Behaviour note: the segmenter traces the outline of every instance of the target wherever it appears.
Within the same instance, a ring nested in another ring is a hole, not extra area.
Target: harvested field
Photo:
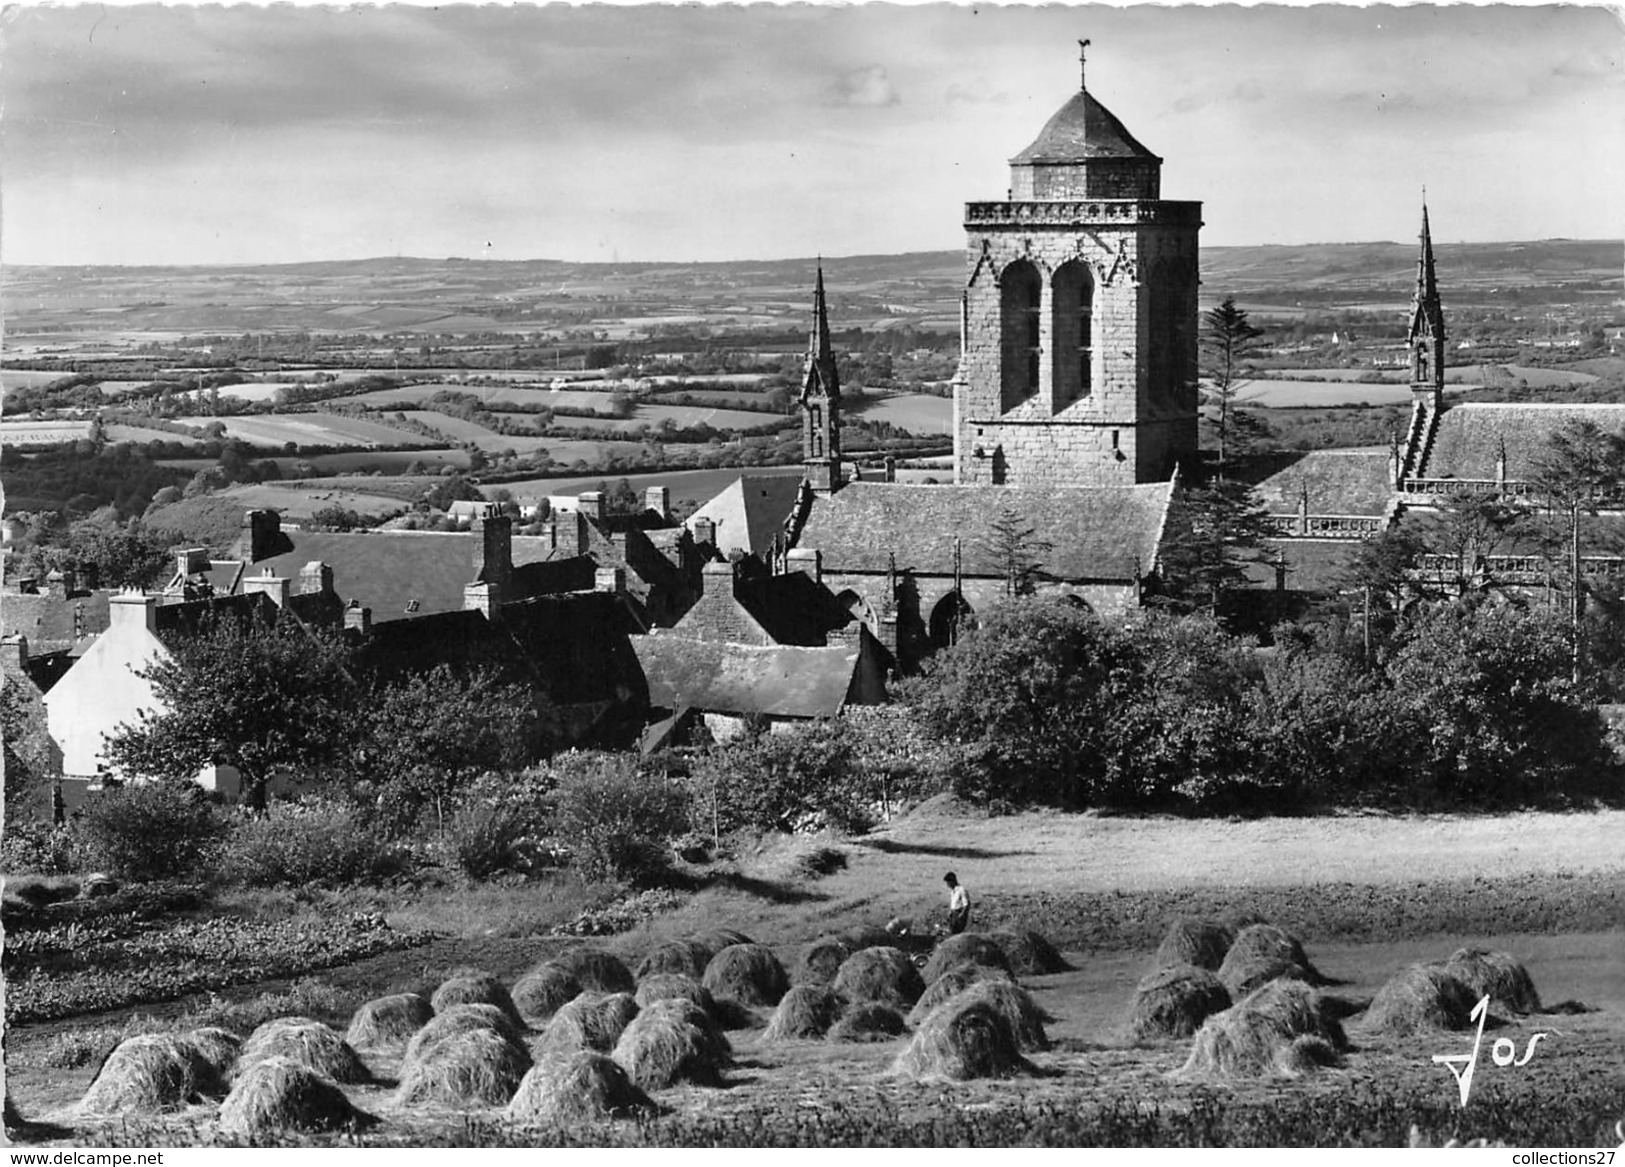
[[[259,446],[279,447],[290,442],[303,446],[334,446],[343,445],[436,447],[442,442],[375,422],[336,414],[314,412],[270,416],[214,417],[186,417],[174,419],[179,423],[200,428],[216,421],[223,425],[228,436]]]

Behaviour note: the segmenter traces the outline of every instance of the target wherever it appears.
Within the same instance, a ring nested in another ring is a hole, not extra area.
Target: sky
[[[1078,38],[1088,38],[1088,89],[1163,160],[1163,196],[1204,202],[1205,246],[1414,239],[1424,184],[1437,242],[1623,237],[1625,209],[1625,28],[1618,10],[1586,6],[1032,7],[957,4],[711,7],[644,6],[234,7],[22,3],[0,12],[0,264],[273,263],[396,255],[632,261],[730,260],[937,250],[963,247],[963,203],[1005,197],[1009,162],[1079,87]]]

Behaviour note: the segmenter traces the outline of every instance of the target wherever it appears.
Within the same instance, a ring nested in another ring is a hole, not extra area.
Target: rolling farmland
[[[180,423],[200,427],[216,422],[224,426],[228,435],[256,445],[279,446],[292,442],[302,446],[338,446],[342,445],[395,446],[414,445],[432,447],[442,444],[436,440],[375,422],[325,413],[215,418],[198,416],[175,419]]]

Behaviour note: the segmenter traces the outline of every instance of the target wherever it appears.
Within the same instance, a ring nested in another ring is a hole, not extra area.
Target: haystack
[[[560,1056],[588,1049],[608,1054],[614,1047],[626,1027],[638,1014],[639,1008],[634,998],[627,993],[613,994],[584,993],[561,1008],[549,1023],[538,1046],[538,1058]]]
[[[771,1041],[823,1038],[835,1021],[841,1010],[841,1003],[834,991],[822,985],[802,984],[791,988],[780,1001],[764,1033],[764,1038]]]
[[[893,1065],[893,1072],[917,1079],[944,1078],[954,1080],[1009,1077],[1031,1070],[1017,1048],[1016,1039],[1005,1018],[984,1001],[967,1000],[962,997],[951,1000],[927,1017]]]
[[[572,975],[585,991],[608,994],[633,993],[637,982],[628,966],[619,958],[609,952],[593,948],[579,948],[563,954],[554,962]]]
[[[1009,981],[991,979],[976,983],[967,988],[958,1000],[962,1004],[979,1002],[985,1004],[1006,1021],[1016,1041],[1018,1050],[1023,1053],[1046,1051],[1051,1047],[1043,1024],[1052,1018],[1037,1005],[1028,991]]]
[[[1197,1031],[1190,1056],[1179,1072],[1182,1076],[1255,1077],[1303,1072],[1320,1065],[1333,1064],[1324,1057],[1310,1056],[1323,1052],[1318,1044],[1304,1043],[1295,1054],[1291,1048],[1300,1038],[1315,1038],[1337,1056],[1348,1044],[1339,1024],[1327,1014],[1316,990],[1299,981],[1279,979],[1264,986],[1229,1008],[1209,1017]]]
[[[1188,1037],[1195,1033],[1209,1016],[1229,1008],[1232,1000],[1222,981],[1209,969],[1192,965],[1174,965],[1161,968],[1139,981],[1130,1019],[1130,1032],[1135,1039]]]
[[[803,947],[791,976],[791,983],[797,985],[827,985],[832,982],[842,963],[852,955],[853,949],[835,936],[821,936]]]
[[[420,1060],[429,1056],[438,1045],[459,1034],[479,1029],[490,1030],[511,1041],[523,1043],[524,1031],[506,1013],[496,1006],[486,1003],[454,1006],[435,1016],[410,1039],[405,1052],[406,1061]]]
[[[1191,967],[1212,971],[1220,968],[1236,936],[1235,931],[1221,922],[1190,917],[1180,917],[1173,922],[1158,947],[1154,960],[1156,969]]]
[[[286,1057],[338,1083],[365,1083],[371,1081],[371,1075],[355,1051],[340,1034],[325,1024],[306,1017],[291,1017],[268,1021],[255,1029],[242,1046],[236,1064],[236,1072],[239,1076],[255,1064],[271,1057]]]
[[[354,1107],[337,1084],[288,1057],[272,1057],[258,1062],[240,1076],[220,1107],[218,1122],[220,1131],[254,1139],[286,1131],[325,1132],[361,1129],[377,1120]]]
[[[1445,965],[1445,970],[1470,988],[1475,1000],[1490,995],[1492,1007],[1516,1013],[1540,1012],[1542,1008],[1540,998],[1526,969],[1521,962],[1508,953],[1465,947],[1454,951]]]
[[[731,1061],[732,1046],[718,1021],[702,1007],[690,1001],[679,998],[663,998],[651,1002],[647,1009],[640,1009],[639,1016],[649,1013],[661,1013],[685,1022],[700,1030],[704,1040],[706,1055],[721,1065]]]
[[[344,1040],[354,1049],[386,1049],[404,1045],[416,1032],[433,1019],[435,1012],[428,999],[416,993],[401,993],[370,1000],[361,1005],[352,1016]]]
[[[702,982],[715,998],[732,1000],[746,1006],[775,1006],[789,987],[788,977],[782,965],[767,947],[753,943],[731,945],[718,953],[707,965]]]
[[[1403,969],[1388,980],[1375,995],[1361,1022],[1362,1028],[1371,1033],[1398,1034],[1467,1028],[1470,1024],[1470,1014],[1480,996],[1445,966],[1434,964],[1414,964]]]
[[[909,956],[901,950],[893,947],[870,947],[855,952],[840,967],[832,986],[837,995],[850,1004],[873,1002],[889,1005],[900,1010],[910,1008],[925,991],[925,984]]]
[[[653,1116],[659,1110],[646,1093],[631,1082],[622,1066],[604,1054],[589,1051],[538,1063],[524,1077],[507,1108],[506,1117],[513,1122],[555,1126],[560,1124]]]
[[[964,991],[972,985],[987,980],[1013,981],[1012,974],[1005,970],[977,964],[965,964],[950,969],[927,987],[907,1015],[908,1024],[916,1026],[932,1011],[944,1002]]]
[[[88,1115],[139,1114],[178,1109],[196,1101],[211,1074],[199,1051],[174,1034],[144,1034],[125,1039],[106,1057],[77,1108]]]
[[[213,1083],[204,1083],[204,1091],[209,1093],[213,1085],[223,1093],[229,1081],[231,1070],[238,1058],[243,1041],[238,1035],[220,1027],[208,1026],[193,1029],[180,1035],[180,1039],[193,1050],[201,1062],[207,1077],[212,1077]]]
[[[653,975],[641,981],[635,994],[635,999],[640,1009],[648,1007],[657,1001],[675,999],[691,1002],[715,1020],[720,1020],[717,1003],[712,993],[693,977],[672,973]]]
[[[560,964],[547,962],[530,971],[513,986],[511,995],[516,1009],[525,1023],[533,1028],[542,1028],[559,1009],[584,991],[583,987],[571,972]]]
[[[1311,964],[1299,941],[1281,928],[1268,924],[1254,924],[1240,929],[1216,972],[1233,999],[1239,999],[1264,984],[1277,979],[1299,980],[1312,986],[1329,983]]]
[[[703,976],[704,968],[715,953],[704,944],[692,939],[680,939],[664,942],[648,952],[636,967],[635,974],[639,982],[651,976],[670,973],[688,976],[697,980]]]
[[[827,1036],[828,1041],[839,1043],[856,1043],[888,1041],[907,1032],[903,1015],[890,1006],[874,1002],[869,1002],[849,1008],[830,1029]]]
[[[743,933],[733,929],[719,928],[698,934],[691,938],[693,942],[702,947],[709,953],[707,961],[725,948],[740,944],[751,944],[755,942]]]
[[[1009,963],[1001,948],[987,936],[979,933],[963,933],[943,940],[933,951],[923,971],[924,984],[931,984],[950,968],[966,964],[980,964],[1009,971]]]
[[[433,1104],[461,1107],[503,1105],[510,1100],[533,1063],[526,1047],[490,1029],[474,1029],[448,1037],[435,1045],[427,1055],[404,1063],[394,1103],[403,1107]]]
[[[1011,971],[1021,976],[1046,975],[1066,971],[1071,967],[1057,949],[1045,937],[1033,930],[1012,930],[990,932],[987,937],[1001,949]]]
[[[477,969],[459,969],[452,972],[433,993],[430,1004],[437,1015],[454,1006],[469,1004],[488,1004],[500,1008],[516,1025],[521,1019],[507,986],[492,974]]]
[[[834,937],[853,953],[867,948],[889,946],[894,946],[898,937],[882,926],[870,922],[846,928]]]
[[[719,1085],[721,1064],[704,1029],[684,1018],[677,1008],[656,1007],[635,1017],[621,1035],[614,1049],[614,1059],[626,1069],[631,1080],[644,1091],[663,1089],[682,1081],[705,1085]]]

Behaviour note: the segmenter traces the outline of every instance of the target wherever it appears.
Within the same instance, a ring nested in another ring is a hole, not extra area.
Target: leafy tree
[[[553,759],[550,768],[557,784],[557,829],[582,874],[589,879],[621,879],[655,876],[668,865],[663,844],[687,827],[688,809],[683,790],[660,775],[641,770],[636,758],[628,754],[570,751]]]
[[[1431,552],[1445,557],[1453,563],[1453,578],[1445,581],[1454,595],[1461,596],[1485,591],[1498,584],[1487,562],[1513,534],[1520,516],[1518,509],[1498,494],[1451,494],[1437,513],[1436,519],[1423,536]]]
[[[1219,481],[1205,487],[1194,487],[1181,491],[1174,502],[1159,564],[1165,597],[1176,607],[1191,611],[1201,606],[1216,614],[1222,592],[1244,585],[1247,579],[1245,564],[1258,561],[1265,540],[1275,533],[1275,524],[1256,499],[1250,486],[1243,483]]]
[[[836,725],[821,724],[781,733],[758,732],[717,746],[695,762],[692,773],[693,802],[706,827],[722,833],[737,829],[792,831],[811,825],[856,829],[868,827],[868,791],[854,761],[852,738]]]
[[[1221,475],[1227,458],[1226,446],[1230,405],[1239,387],[1239,377],[1245,362],[1254,349],[1254,343],[1264,332],[1250,323],[1246,311],[1237,307],[1233,296],[1227,296],[1219,306],[1204,313],[1199,345],[1202,358],[1202,371],[1212,380],[1212,392],[1219,405],[1219,462]]]
[[[228,763],[242,774],[245,802],[263,807],[267,781],[278,768],[317,769],[333,760],[353,730],[350,707],[349,648],[338,633],[287,621],[270,625],[211,612],[191,634],[174,636],[167,642],[168,654],[140,674],[153,683],[161,708],[144,714],[135,725],[126,725],[107,740],[107,756],[113,766],[128,775],[188,781],[210,763]]]
[[[1042,576],[1043,557],[1054,548],[1052,543],[1036,538],[1036,529],[1027,523],[1016,508],[1006,504],[991,523],[985,547],[1005,576],[1005,593],[1007,597],[1031,595]]]

